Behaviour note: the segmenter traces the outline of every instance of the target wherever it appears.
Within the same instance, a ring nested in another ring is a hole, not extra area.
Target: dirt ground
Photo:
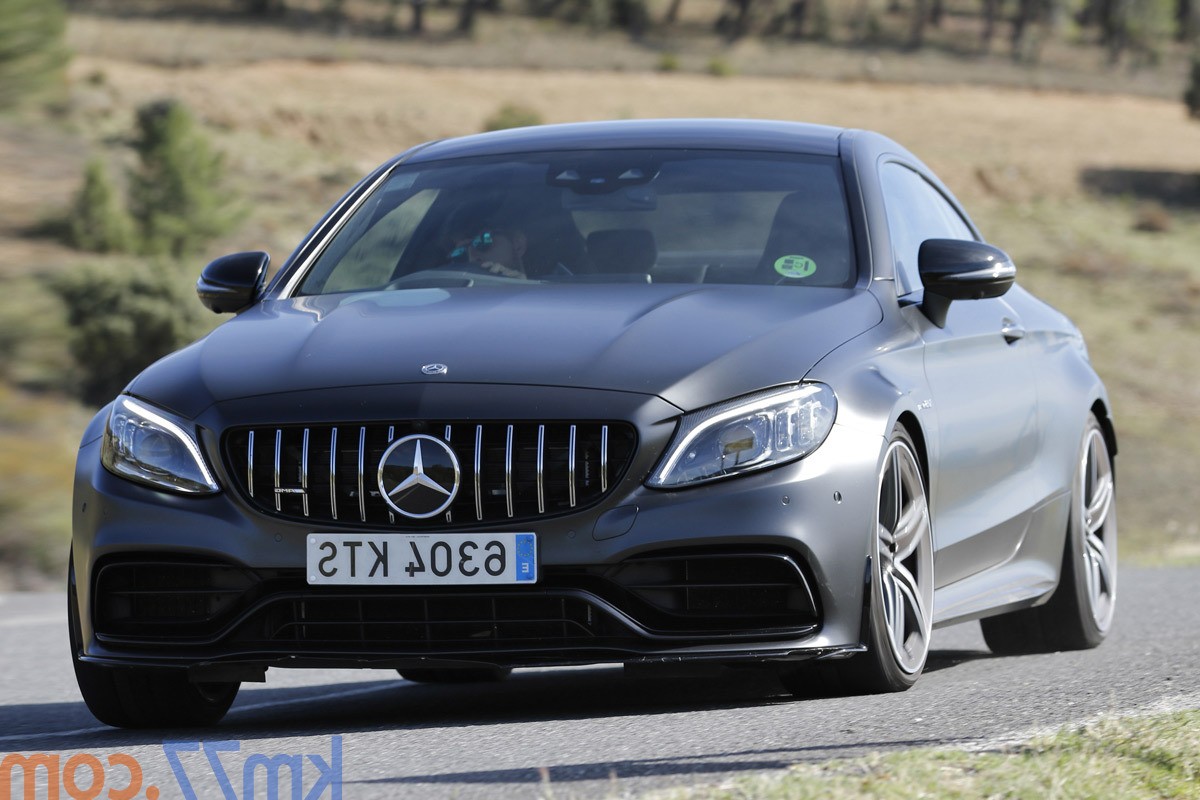
[[[260,62],[252,64],[165,68],[101,58],[76,58],[73,75],[103,80],[125,108],[165,95],[178,96],[212,125],[228,130],[256,131],[269,138],[288,139],[365,169],[406,147],[428,139],[474,132],[504,103],[517,103],[535,109],[546,122],[604,119],[693,116],[778,118],[881,130],[920,154],[968,203],[974,195],[1000,194],[1009,200],[1068,197],[1078,192],[1084,170],[1149,170],[1191,174],[1200,162],[1200,124],[1188,119],[1182,103],[1144,97],[1096,95],[965,86],[926,86],[761,77],[717,77],[683,74],[435,68],[369,63]]]

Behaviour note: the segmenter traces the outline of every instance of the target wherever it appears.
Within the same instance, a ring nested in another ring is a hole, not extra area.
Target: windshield
[[[348,217],[323,249],[296,290],[299,295],[412,288],[499,285],[517,283],[693,283],[849,287],[856,279],[844,190],[836,159],[768,153],[662,150],[613,150],[512,155],[400,166]]]

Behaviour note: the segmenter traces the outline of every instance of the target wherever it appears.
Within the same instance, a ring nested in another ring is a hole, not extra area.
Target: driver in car
[[[453,264],[464,265],[468,264],[499,276],[522,279],[526,277],[524,258],[527,251],[527,240],[523,231],[496,218],[481,220],[473,225],[452,227],[450,240],[452,244],[448,260]]]

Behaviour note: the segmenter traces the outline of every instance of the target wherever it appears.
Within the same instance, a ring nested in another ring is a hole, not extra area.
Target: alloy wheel
[[[1111,622],[1115,605],[1116,577],[1115,551],[1114,498],[1115,482],[1107,445],[1101,430],[1093,426],[1089,431],[1085,441],[1079,475],[1080,518],[1083,526],[1081,539],[1083,568],[1091,614],[1100,632],[1106,632]]]
[[[904,441],[897,440],[889,447],[881,474],[877,526],[877,549],[879,564],[876,589],[881,599],[888,645],[898,667],[906,674],[916,674],[922,669],[928,651],[931,632],[933,596],[931,527],[928,506],[920,470],[912,450]]]

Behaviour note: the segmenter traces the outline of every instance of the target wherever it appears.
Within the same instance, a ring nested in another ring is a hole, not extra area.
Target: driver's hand
[[[500,263],[488,261],[474,265],[480,268],[499,276],[511,278],[524,278],[525,276],[523,272],[508,267]]]

